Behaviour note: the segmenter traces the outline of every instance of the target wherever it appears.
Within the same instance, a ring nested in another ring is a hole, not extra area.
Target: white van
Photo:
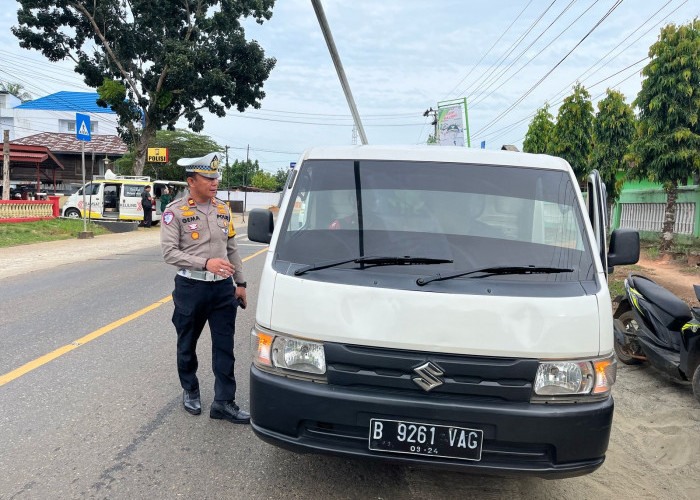
[[[261,279],[252,344],[250,399],[253,431],[262,439],[282,447],[450,468],[467,468],[479,473],[522,473],[563,478],[591,472],[604,462],[614,412],[611,391],[616,376],[611,302],[606,280],[607,266],[637,262],[640,240],[635,230],[619,230],[612,233],[610,253],[605,252],[605,193],[596,171],[590,175],[586,203],[568,162],[551,156],[450,147],[354,147],[315,148],[306,151],[291,173],[274,229],[272,213],[258,209],[249,214],[248,238],[270,244]]]
[[[151,192],[155,199],[152,209],[152,221],[156,224],[161,220],[160,198],[165,188],[169,188],[171,200],[182,197],[188,183],[179,181],[157,180],[153,181],[147,176],[118,176],[108,170],[105,176],[95,176],[92,182],[88,183],[67,199],[62,209],[62,216],[72,218],[83,218],[83,190],[85,190],[85,202],[89,208],[86,216],[94,219],[143,220],[142,194],[146,186],[151,186]]]

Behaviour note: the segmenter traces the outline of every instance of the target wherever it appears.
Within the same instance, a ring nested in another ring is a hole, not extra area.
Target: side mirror
[[[248,238],[249,240],[261,243],[269,243],[271,240],[274,228],[274,221],[272,212],[270,210],[257,208],[250,211],[248,222]]]
[[[610,273],[612,269],[615,265],[623,265],[634,264],[638,262],[640,253],[640,241],[638,231],[634,229],[617,229],[612,232],[607,259]]]

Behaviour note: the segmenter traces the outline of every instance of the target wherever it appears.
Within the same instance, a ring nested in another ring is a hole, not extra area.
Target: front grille
[[[416,393],[435,398],[455,397],[466,398],[494,399],[516,402],[529,402],[532,391],[532,385],[538,366],[537,360],[443,354],[348,345],[333,343],[324,343],[328,383],[359,389]],[[414,370],[429,361],[444,373],[437,378],[443,383],[427,392],[413,380],[421,376]]]

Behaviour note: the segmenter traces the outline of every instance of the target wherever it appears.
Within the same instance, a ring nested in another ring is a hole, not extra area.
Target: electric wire
[[[490,128],[509,113],[529,95],[571,55],[590,35],[600,25],[615,11],[624,0],[617,0],[615,3],[606,13],[576,44],[570,51],[566,54],[543,76],[521,96],[518,100],[476,132],[474,134],[476,137]]]
[[[517,75],[548,48],[566,32],[577,22],[591,9],[601,0],[596,0],[554,38],[538,52],[534,56],[530,58],[508,78],[504,80],[494,89],[486,95],[480,98],[488,88],[483,91],[472,100],[470,106],[473,109],[483,102],[514,77]],[[517,59],[503,71],[500,76],[503,76],[512,65],[516,63]],[[573,0],[560,15],[561,16],[573,4]],[[521,54],[521,55],[533,45],[531,44]],[[553,21],[554,23],[559,17]]]
[[[504,31],[501,35],[493,44],[488,50],[461,80],[445,95],[442,100],[447,100],[452,93],[468,78],[484,59],[487,56],[506,34],[514,24],[522,15],[528,7],[529,7],[533,0],[530,0],[526,5]]]

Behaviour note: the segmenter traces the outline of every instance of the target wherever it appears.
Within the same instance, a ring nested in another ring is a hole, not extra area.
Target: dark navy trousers
[[[235,288],[231,278],[214,282],[208,282],[190,279],[177,275],[175,279],[175,289],[173,293],[174,311],[172,320],[177,332],[177,367],[182,388],[192,392],[200,387],[196,374],[198,362],[196,351],[197,342],[206,322],[208,321],[212,339],[212,366],[215,377],[215,401],[235,400],[236,384],[234,373],[234,360],[233,345],[237,304],[235,297]]]

